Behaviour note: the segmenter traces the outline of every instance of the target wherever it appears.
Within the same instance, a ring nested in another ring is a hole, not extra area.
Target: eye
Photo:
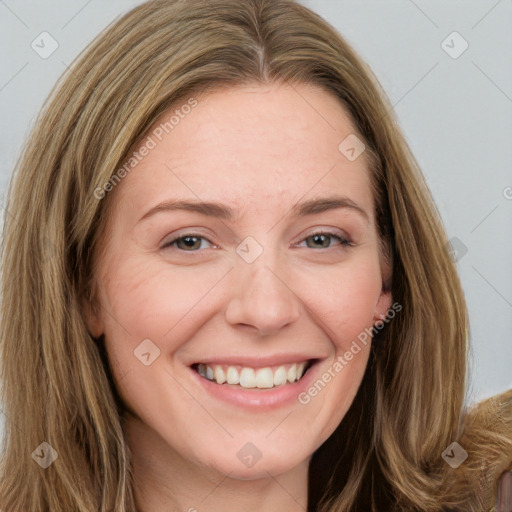
[[[302,241],[306,241],[308,248],[314,248],[327,249],[332,247],[331,240],[336,239],[339,246],[352,246],[353,244],[346,238],[336,233],[325,231],[320,231],[309,236]],[[173,247],[186,252],[198,252],[199,249],[204,249],[205,247],[201,245],[201,241],[206,241],[209,245],[211,242],[201,235],[192,233],[187,233],[171,240],[165,244],[162,248],[168,248]],[[311,239],[312,244],[308,243]]]
[[[333,239],[337,239],[340,243],[337,245],[348,246],[354,245],[346,238],[337,234],[330,232],[325,231],[321,231],[313,234],[309,236],[302,241],[312,240],[314,245],[307,244],[307,247],[314,248],[327,249],[331,247],[330,241]]]
[[[211,244],[207,239],[199,235],[191,233],[189,233],[175,238],[164,244],[163,248],[174,247],[184,251],[191,252],[197,252],[197,250],[205,247],[201,247],[201,240],[206,241]]]

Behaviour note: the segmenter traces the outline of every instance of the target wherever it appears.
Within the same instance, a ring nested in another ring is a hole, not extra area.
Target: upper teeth
[[[256,369],[249,367],[242,367],[199,364],[196,369],[202,376],[219,384],[224,384],[239,385],[245,388],[269,388],[297,381],[302,377],[306,367],[307,362],[289,364],[287,365],[282,365],[273,369],[269,367]]]

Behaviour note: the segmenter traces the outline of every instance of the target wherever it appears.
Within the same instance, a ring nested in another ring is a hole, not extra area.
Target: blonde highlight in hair
[[[83,316],[84,301],[94,307],[97,292],[96,265],[104,249],[104,230],[113,199],[110,192],[100,201],[93,192],[109,180],[157,118],[181,99],[244,84],[281,82],[315,84],[334,94],[346,108],[366,145],[383,256],[393,268],[384,284],[404,309],[374,337],[369,364],[355,400],[334,434],[314,453],[309,472],[308,510],[321,512],[491,510],[497,482],[485,482],[477,493],[474,485],[483,473],[497,475],[512,462],[512,394],[506,394],[469,411],[464,407],[468,367],[468,320],[463,291],[447,247],[448,239],[424,178],[399,129],[386,96],[370,69],[327,22],[293,0],[152,0],[134,9],[106,28],[56,85],[26,146],[9,189],[2,250],[1,360],[2,399],[6,416],[0,484],[0,507],[7,512],[135,512],[130,452],[124,438],[121,417],[122,408],[102,345],[88,333]],[[470,452],[469,463],[456,473],[440,456],[446,447],[456,440]],[[31,454],[44,440],[58,452],[58,459],[46,470],[31,459]]]

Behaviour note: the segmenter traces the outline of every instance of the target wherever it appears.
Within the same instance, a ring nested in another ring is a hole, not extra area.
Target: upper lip
[[[190,364],[191,367],[195,364],[216,365],[238,366],[260,368],[290,364],[321,359],[317,356],[302,354],[278,354],[280,355],[266,356],[217,356],[205,357],[197,360]]]

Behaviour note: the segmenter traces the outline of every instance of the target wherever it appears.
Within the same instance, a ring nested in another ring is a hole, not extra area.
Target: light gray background
[[[469,307],[472,332],[472,373],[470,403],[512,387],[512,67],[512,3],[508,0],[448,1],[386,0],[303,0],[302,2],[332,23],[371,66],[389,96],[406,137],[421,166],[436,200],[450,238],[456,237],[468,253],[459,252],[458,266]],[[6,191],[13,167],[37,113],[54,83],[79,52],[109,23],[141,2],[137,0],[0,0],[0,104],[1,126],[0,149],[0,211],[3,216]],[[60,46],[51,56],[43,60],[30,45],[44,31],[50,33]],[[452,52],[459,52],[464,41],[448,36],[456,30],[470,46],[457,58],[450,57],[442,47]]]

